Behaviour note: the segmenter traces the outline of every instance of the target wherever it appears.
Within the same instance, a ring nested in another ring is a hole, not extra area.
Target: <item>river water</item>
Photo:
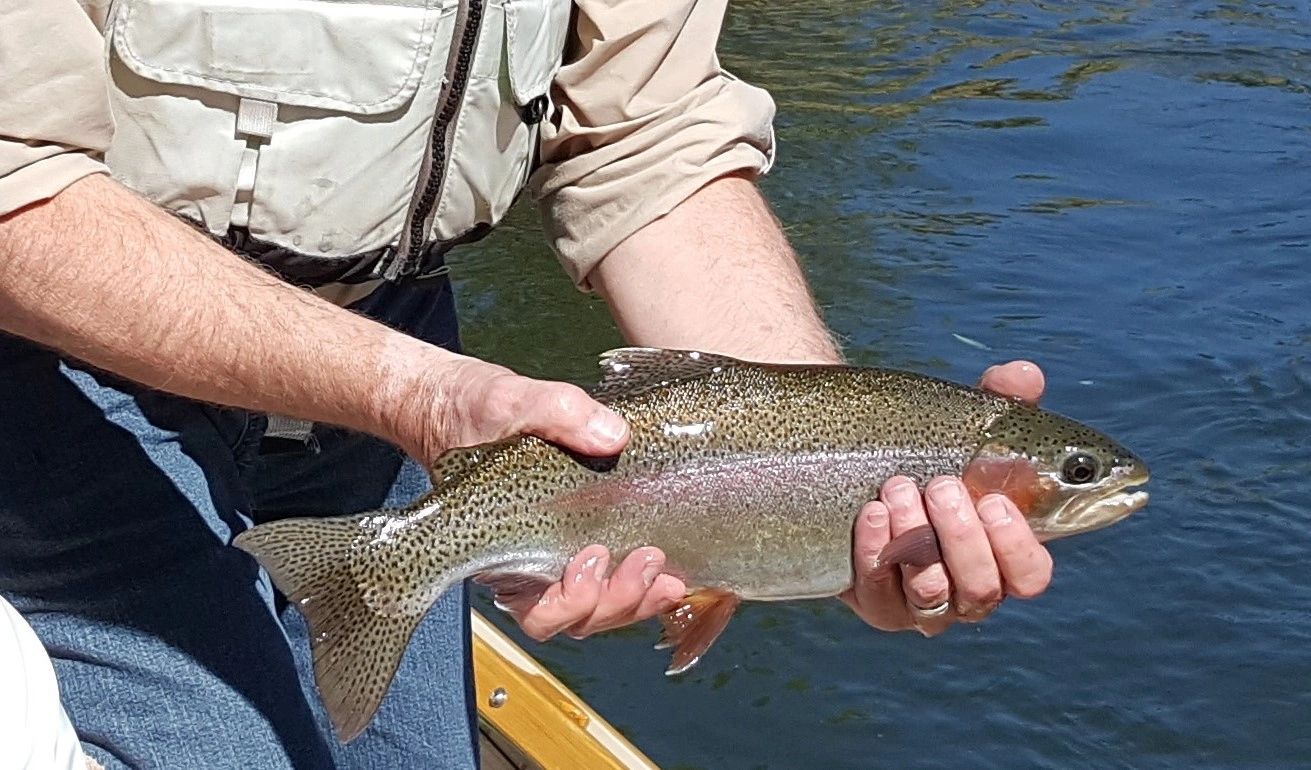
[[[779,166],[763,183],[805,263],[823,310],[855,362],[902,367],[970,382],[990,363],[1020,356],[1037,360],[1050,377],[1046,405],[1102,428],[1145,456],[1154,471],[1151,506],[1117,527],[1051,545],[1058,567],[1052,588],[1035,602],[1008,601],[989,621],[932,639],[870,631],[835,601],[746,606],[698,669],[668,681],[653,625],[579,642],[524,643],[659,763],[667,768],[1024,767],[1311,767],[1311,291],[1311,11],[1306,3],[1056,3],[743,0],[734,4],[724,31],[721,58],[735,74],[770,89],[778,104]],[[595,353],[621,342],[602,306],[573,290],[543,245],[531,210],[522,206],[507,227],[454,259],[470,350],[531,374],[587,381]]]

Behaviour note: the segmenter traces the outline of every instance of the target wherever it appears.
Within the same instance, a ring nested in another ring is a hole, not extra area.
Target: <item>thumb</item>
[[[1018,360],[990,367],[985,371],[979,383],[982,388],[1007,397],[1016,398],[1031,404],[1036,404],[1045,390],[1045,377],[1040,367],[1030,361]]]
[[[517,399],[515,420],[518,432],[534,435],[580,453],[591,456],[613,456],[622,451],[630,437],[629,425],[625,419],[592,398],[580,388],[566,383],[540,381],[520,376],[522,390]]]

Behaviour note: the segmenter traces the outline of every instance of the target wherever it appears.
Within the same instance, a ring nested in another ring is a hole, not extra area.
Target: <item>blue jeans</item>
[[[236,535],[254,523],[292,515],[345,514],[408,502],[428,489],[427,473],[395,448],[369,436],[318,425],[310,442],[273,447],[262,440],[265,416],[209,406],[142,388],[10,336],[0,335],[0,593],[27,618],[53,658],[65,705],[89,755],[109,768],[471,768],[477,760],[469,621],[464,590],[452,590],[437,603],[417,631],[388,695],[370,728],[348,746],[337,743],[313,683],[306,624],[275,590],[250,556],[229,545]],[[449,284],[385,286],[357,304],[356,309],[422,339],[456,350],[459,343]]]

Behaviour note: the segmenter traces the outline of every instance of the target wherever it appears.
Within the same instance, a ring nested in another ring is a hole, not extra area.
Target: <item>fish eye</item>
[[[1062,469],[1062,477],[1068,483],[1077,485],[1088,484],[1098,477],[1100,469],[1098,461],[1091,455],[1084,453],[1076,453],[1069,456],[1064,462]]]

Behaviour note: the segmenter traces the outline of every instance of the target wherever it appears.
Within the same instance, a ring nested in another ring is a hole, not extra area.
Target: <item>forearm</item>
[[[454,356],[337,307],[261,271],[102,175],[78,182],[50,200],[0,220],[0,327],[147,386],[205,401],[296,416],[390,436],[388,411],[427,363]]]
[[[779,225],[754,183],[739,176],[722,177],[699,190],[669,213],[630,236],[610,252],[590,276],[593,285],[607,301],[625,337],[634,344],[707,350],[751,359],[803,363],[840,361],[840,353],[820,315],[796,258]]]

